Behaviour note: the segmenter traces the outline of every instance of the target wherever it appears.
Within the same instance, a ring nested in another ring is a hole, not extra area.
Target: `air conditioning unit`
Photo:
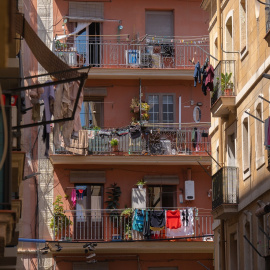
[[[192,180],[188,180],[186,181],[185,182],[185,200],[195,200],[195,190],[194,181]]]

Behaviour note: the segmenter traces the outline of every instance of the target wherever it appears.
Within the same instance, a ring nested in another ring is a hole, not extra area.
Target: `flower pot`
[[[224,94],[225,92],[225,96],[231,96],[233,91],[232,89],[225,89]]]
[[[149,122],[147,120],[143,120],[142,119],[141,124],[147,124]]]
[[[134,113],[138,113],[139,111],[139,106],[135,106],[134,109]]]
[[[143,185],[137,185],[139,189],[143,189]]]
[[[113,147],[112,145],[112,151],[114,152],[118,151],[118,145],[114,145]]]

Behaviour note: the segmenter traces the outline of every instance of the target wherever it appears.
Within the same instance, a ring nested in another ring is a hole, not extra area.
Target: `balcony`
[[[56,150],[54,155],[51,155],[51,159],[54,164],[67,164],[71,161],[71,164],[76,164],[76,160],[74,159],[74,155],[83,157],[77,161],[81,164],[89,162],[99,164],[112,163],[114,159],[118,164],[126,164],[131,162],[144,165],[148,162],[148,165],[153,165],[157,162],[164,164],[179,165],[186,161],[186,164],[198,164],[197,161],[199,155],[202,164],[210,164],[210,159],[206,152],[211,152],[211,140],[208,134],[209,124],[201,124],[197,123],[196,127],[182,124],[180,129],[178,124],[178,128],[174,127],[165,127],[157,124],[145,126],[141,126],[141,133],[137,138],[133,138],[132,131],[128,128],[123,130],[115,128],[96,130],[81,130],[77,139],[72,139],[70,147],[62,147]],[[119,142],[117,150],[113,149],[110,142],[115,137]],[[72,160],[68,157],[73,157]]]
[[[170,42],[153,44],[149,43],[139,43],[135,44],[130,41],[118,41],[114,40],[106,41],[82,41],[78,36],[70,38],[62,43],[58,41],[54,42],[53,47],[53,52],[66,63],[72,67],[92,66],[88,77],[95,78],[137,78],[139,75],[142,79],[162,76],[164,78],[174,78],[193,79],[193,75],[194,65],[189,61],[195,57],[195,61],[205,62],[209,48],[209,44],[181,43],[174,43]]]
[[[214,219],[225,219],[231,216],[238,212],[239,194],[239,189],[238,191],[239,185],[238,181],[239,179],[239,171],[237,167],[223,167],[212,176],[212,212]]]
[[[115,210],[101,209],[97,210],[95,209],[89,210],[85,209],[81,210],[71,210],[65,211],[65,218],[62,216],[53,216],[52,223],[53,240],[56,241],[62,240],[69,241],[80,241],[84,242],[89,241],[137,241],[149,239],[158,240],[168,240],[172,239],[181,241],[189,239],[191,241],[200,241],[213,240],[212,221],[213,223],[212,215],[205,212],[199,215],[196,208],[191,208],[191,215],[187,224],[182,221],[182,226],[174,232],[165,230],[167,229],[165,228],[158,233],[151,232],[151,236],[149,238],[145,238],[142,232],[139,232],[132,229],[133,214],[128,216],[120,215],[124,209]],[[185,208],[177,209],[181,211],[186,211]]]
[[[235,87],[235,60],[223,60],[225,61],[220,61],[214,71],[215,76],[214,77],[214,89],[213,94],[211,98],[211,111],[214,117],[227,117],[231,113],[235,113],[235,100],[236,96]],[[227,75],[231,77],[223,77],[227,74]]]

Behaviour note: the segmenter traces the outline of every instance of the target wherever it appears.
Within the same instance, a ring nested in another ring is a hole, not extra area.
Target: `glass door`
[[[102,229],[103,217],[102,211],[103,205],[102,206],[103,200],[103,185],[98,185],[92,184],[94,185],[77,185],[76,188],[77,199],[76,204],[76,212],[74,226],[74,232],[76,240],[103,240],[103,233]]]

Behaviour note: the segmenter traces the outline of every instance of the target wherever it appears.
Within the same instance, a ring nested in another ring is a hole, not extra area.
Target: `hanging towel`
[[[166,227],[170,229],[176,229],[181,227],[180,215],[180,211],[179,210],[171,211],[173,210],[168,210],[166,214]]]
[[[150,214],[150,226],[151,230],[160,230],[164,228],[165,224],[165,212],[163,211],[151,211]]]
[[[149,211],[145,211],[144,221],[143,228],[143,236],[147,239],[149,239],[151,235],[150,224]]]
[[[200,84],[201,82],[201,74],[200,65],[199,60],[195,66],[194,74],[193,78],[194,76],[194,87],[198,86],[197,85],[197,80]]]
[[[139,232],[143,232],[144,215],[144,210],[136,209],[135,210],[134,218],[133,223],[133,227],[132,225],[133,230],[135,230]]]
[[[71,200],[73,204],[74,208],[75,207],[77,198],[76,195],[76,189],[74,189],[76,188],[72,189],[71,196]]]

